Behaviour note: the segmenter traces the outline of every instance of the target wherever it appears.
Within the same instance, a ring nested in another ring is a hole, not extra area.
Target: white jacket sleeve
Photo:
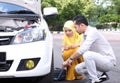
[[[92,45],[96,40],[98,36],[98,34],[96,30],[94,29],[89,29],[88,31],[87,29],[87,33],[86,31],[84,35],[84,40],[80,47],[77,51],[79,54],[82,54],[89,50]]]

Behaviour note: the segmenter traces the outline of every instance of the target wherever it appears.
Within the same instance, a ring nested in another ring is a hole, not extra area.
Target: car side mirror
[[[43,10],[43,17],[53,16],[58,14],[58,11],[56,7],[45,7]]]

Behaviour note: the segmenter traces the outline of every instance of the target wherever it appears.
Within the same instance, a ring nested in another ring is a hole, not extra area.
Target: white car
[[[25,78],[29,79],[35,83],[49,83],[47,82],[52,83],[52,79],[53,61],[53,38],[48,26],[45,20],[44,21],[44,17],[54,15],[58,14],[57,13],[57,8],[53,7],[48,7],[44,9],[43,13],[42,15],[41,6],[41,1],[39,0],[0,0],[0,79],[3,78]]]

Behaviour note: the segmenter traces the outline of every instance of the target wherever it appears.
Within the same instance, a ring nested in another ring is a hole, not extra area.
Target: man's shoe
[[[87,83],[103,83],[101,82],[105,81],[109,79],[109,77],[106,72],[102,72],[104,73],[99,77],[99,80],[92,80],[90,79],[91,80]]]
[[[105,81],[109,79],[109,77],[106,72],[102,72],[104,73],[98,78],[102,81],[101,82]]]

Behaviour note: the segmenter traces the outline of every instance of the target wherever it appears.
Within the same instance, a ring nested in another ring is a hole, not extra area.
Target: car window
[[[2,3],[1,1],[0,6],[0,14],[33,14],[35,13],[26,8],[13,4],[7,3]]]

